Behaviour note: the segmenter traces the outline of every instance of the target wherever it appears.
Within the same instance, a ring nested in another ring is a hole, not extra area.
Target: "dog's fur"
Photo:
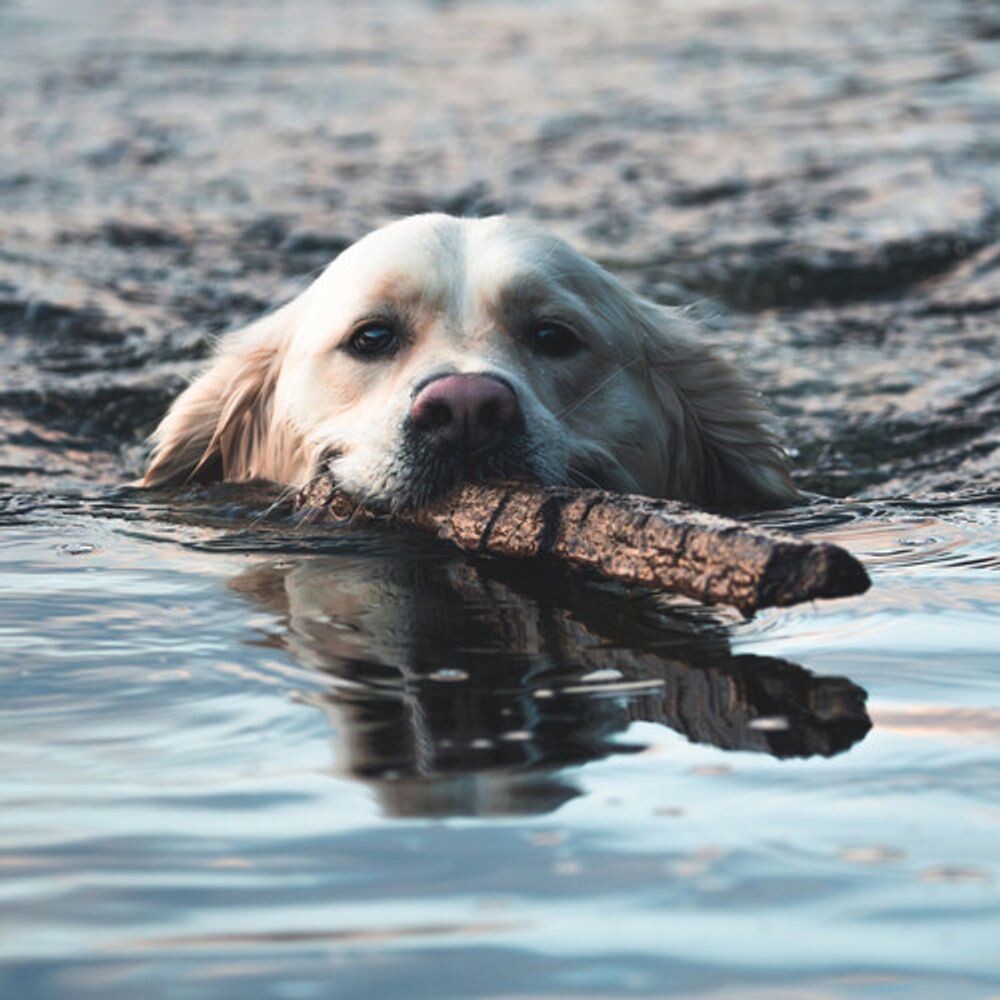
[[[523,416],[523,434],[470,473],[478,477],[528,476],[542,483],[591,485],[718,506],[774,506],[798,498],[764,403],[743,375],[700,341],[696,325],[631,293],[619,281],[557,238],[509,218],[459,219],[443,215],[421,215],[400,221],[370,234],[340,255],[310,287],[284,307],[223,339],[207,370],[176,400],[156,431],[145,485],[261,478],[294,485],[329,470],[344,490],[369,503],[389,507],[418,504],[441,492],[471,470],[438,461],[415,444],[409,416],[413,392],[430,378],[451,372],[496,375],[514,390]],[[384,317],[403,332],[402,348],[392,357],[361,359],[345,347],[361,320]],[[574,356],[542,358],[527,345],[524,332],[546,320],[572,329],[584,345]]]

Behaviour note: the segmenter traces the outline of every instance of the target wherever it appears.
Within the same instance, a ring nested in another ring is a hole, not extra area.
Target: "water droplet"
[[[754,730],[767,732],[786,731],[789,729],[789,722],[786,716],[772,716],[768,717],[760,717],[749,722],[749,728]]]
[[[600,669],[587,673],[579,679],[584,682],[601,681],[611,680],[611,681],[620,679],[623,675],[616,669],[609,668],[605,669]]]
[[[566,840],[566,833],[557,830],[539,831],[531,836],[529,841],[537,846],[557,846],[563,844]]]
[[[732,769],[729,765],[702,765],[691,768],[690,774],[700,776],[719,776],[731,773]]]
[[[928,881],[955,883],[977,883],[988,884],[992,882],[991,873],[986,869],[973,866],[953,865],[939,865],[923,870],[920,874],[921,880]]]
[[[684,811],[682,808],[674,806],[662,806],[654,809],[654,815],[666,817],[678,817],[683,815]]]
[[[839,859],[848,863],[866,865],[890,864],[901,860],[904,856],[903,852],[895,848],[878,845],[867,845],[845,848],[838,853]]]
[[[434,681],[447,682],[461,682],[469,679],[469,674],[459,669],[451,668],[442,668],[429,674],[427,678]]]
[[[681,857],[674,861],[667,864],[666,869],[669,873],[679,878],[691,878],[704,875],[714,863],[725,856],[723,852],[715,848],[702,848]]]

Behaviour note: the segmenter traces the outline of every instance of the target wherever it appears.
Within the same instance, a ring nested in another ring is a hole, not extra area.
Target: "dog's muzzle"
[[[405,474],[396,501],[408,506],[418,506],[440,496],[464,481],[482,482],[514,478],[536,478],[531,459],[532,452],[520,403],[513,387],[500,377],[483,374],[450,374],[436,377],[417,387],[405,422],[400,458]]]
[[[482,374],[451,374],[438,377],[422,385],[413,398],[409,415],[412,432],[421,439],[425,446],[443,455],[461,459],[469,466],[490,453],[499,450],[524,429],[523,415],[515,392],[510,385],[498,377]]]

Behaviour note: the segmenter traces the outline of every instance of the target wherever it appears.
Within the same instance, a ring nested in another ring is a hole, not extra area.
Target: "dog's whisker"
[[[298,531],[304,526],[310,525],[316,522],[324,514],[324,508],[317,506],[312,506],[305,508],[292,531]]]
[[[270,516],[297,492],[301,488],[296,484],[290,484],[282,489],[275,500],[262,512],[253,519],[250,523],[250,528],[255,527]],[[318,475],[309,480],[301,489],[307,488],[317,482],[320,476]]]
[[[264,518],[272,511],[291,496],[297,493],[308,489],[325,476],[328,471],[324,468],[320,468],[320,470],[303,484],[291,484],[285,488],[273,504],[253,523],[257,523]],[[310,506],[302,510],[297,518],[293,530],[297,530],[304,524],[312,523],[322,512],[322,508]]]
[[[602,485],[581,470],[572,467],[567,470],[568,477],[580,485],[590,487],[597,489],[603,489]]]
[[[349,528],[353,526],[371,499],[374,494],[375,490],[368,490],[357,503],[354,509],[351,513],[346,523],[345,527]]]
[[[557,413],[555,419],[560,420],[566,417],[595,396],[629,368],[635,365],[641,359],[635,358],[630,361],[618,365],[613,371],[590,390],[567,407]]]

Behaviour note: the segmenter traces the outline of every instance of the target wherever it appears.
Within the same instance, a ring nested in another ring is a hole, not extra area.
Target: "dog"
[[[222,339],[205,372],[180,395],[153,434],[151,459],[141,484],[150,487],[197,482],[264,479],[296,487],[327,473],[352,497],[378,510],[406,509],[426,503],[466,480],[527,479],[544,485],[569,484],[680,500],[711,507],[770,507],[790,504],[799,497],[765,403],[744,375],[705,344],[692,320],[643,299],[567,243],[529,224],[503,216],[474,219],[428,213],[403,219],[371,233],[341,253],[305,291],[273,313]]]

